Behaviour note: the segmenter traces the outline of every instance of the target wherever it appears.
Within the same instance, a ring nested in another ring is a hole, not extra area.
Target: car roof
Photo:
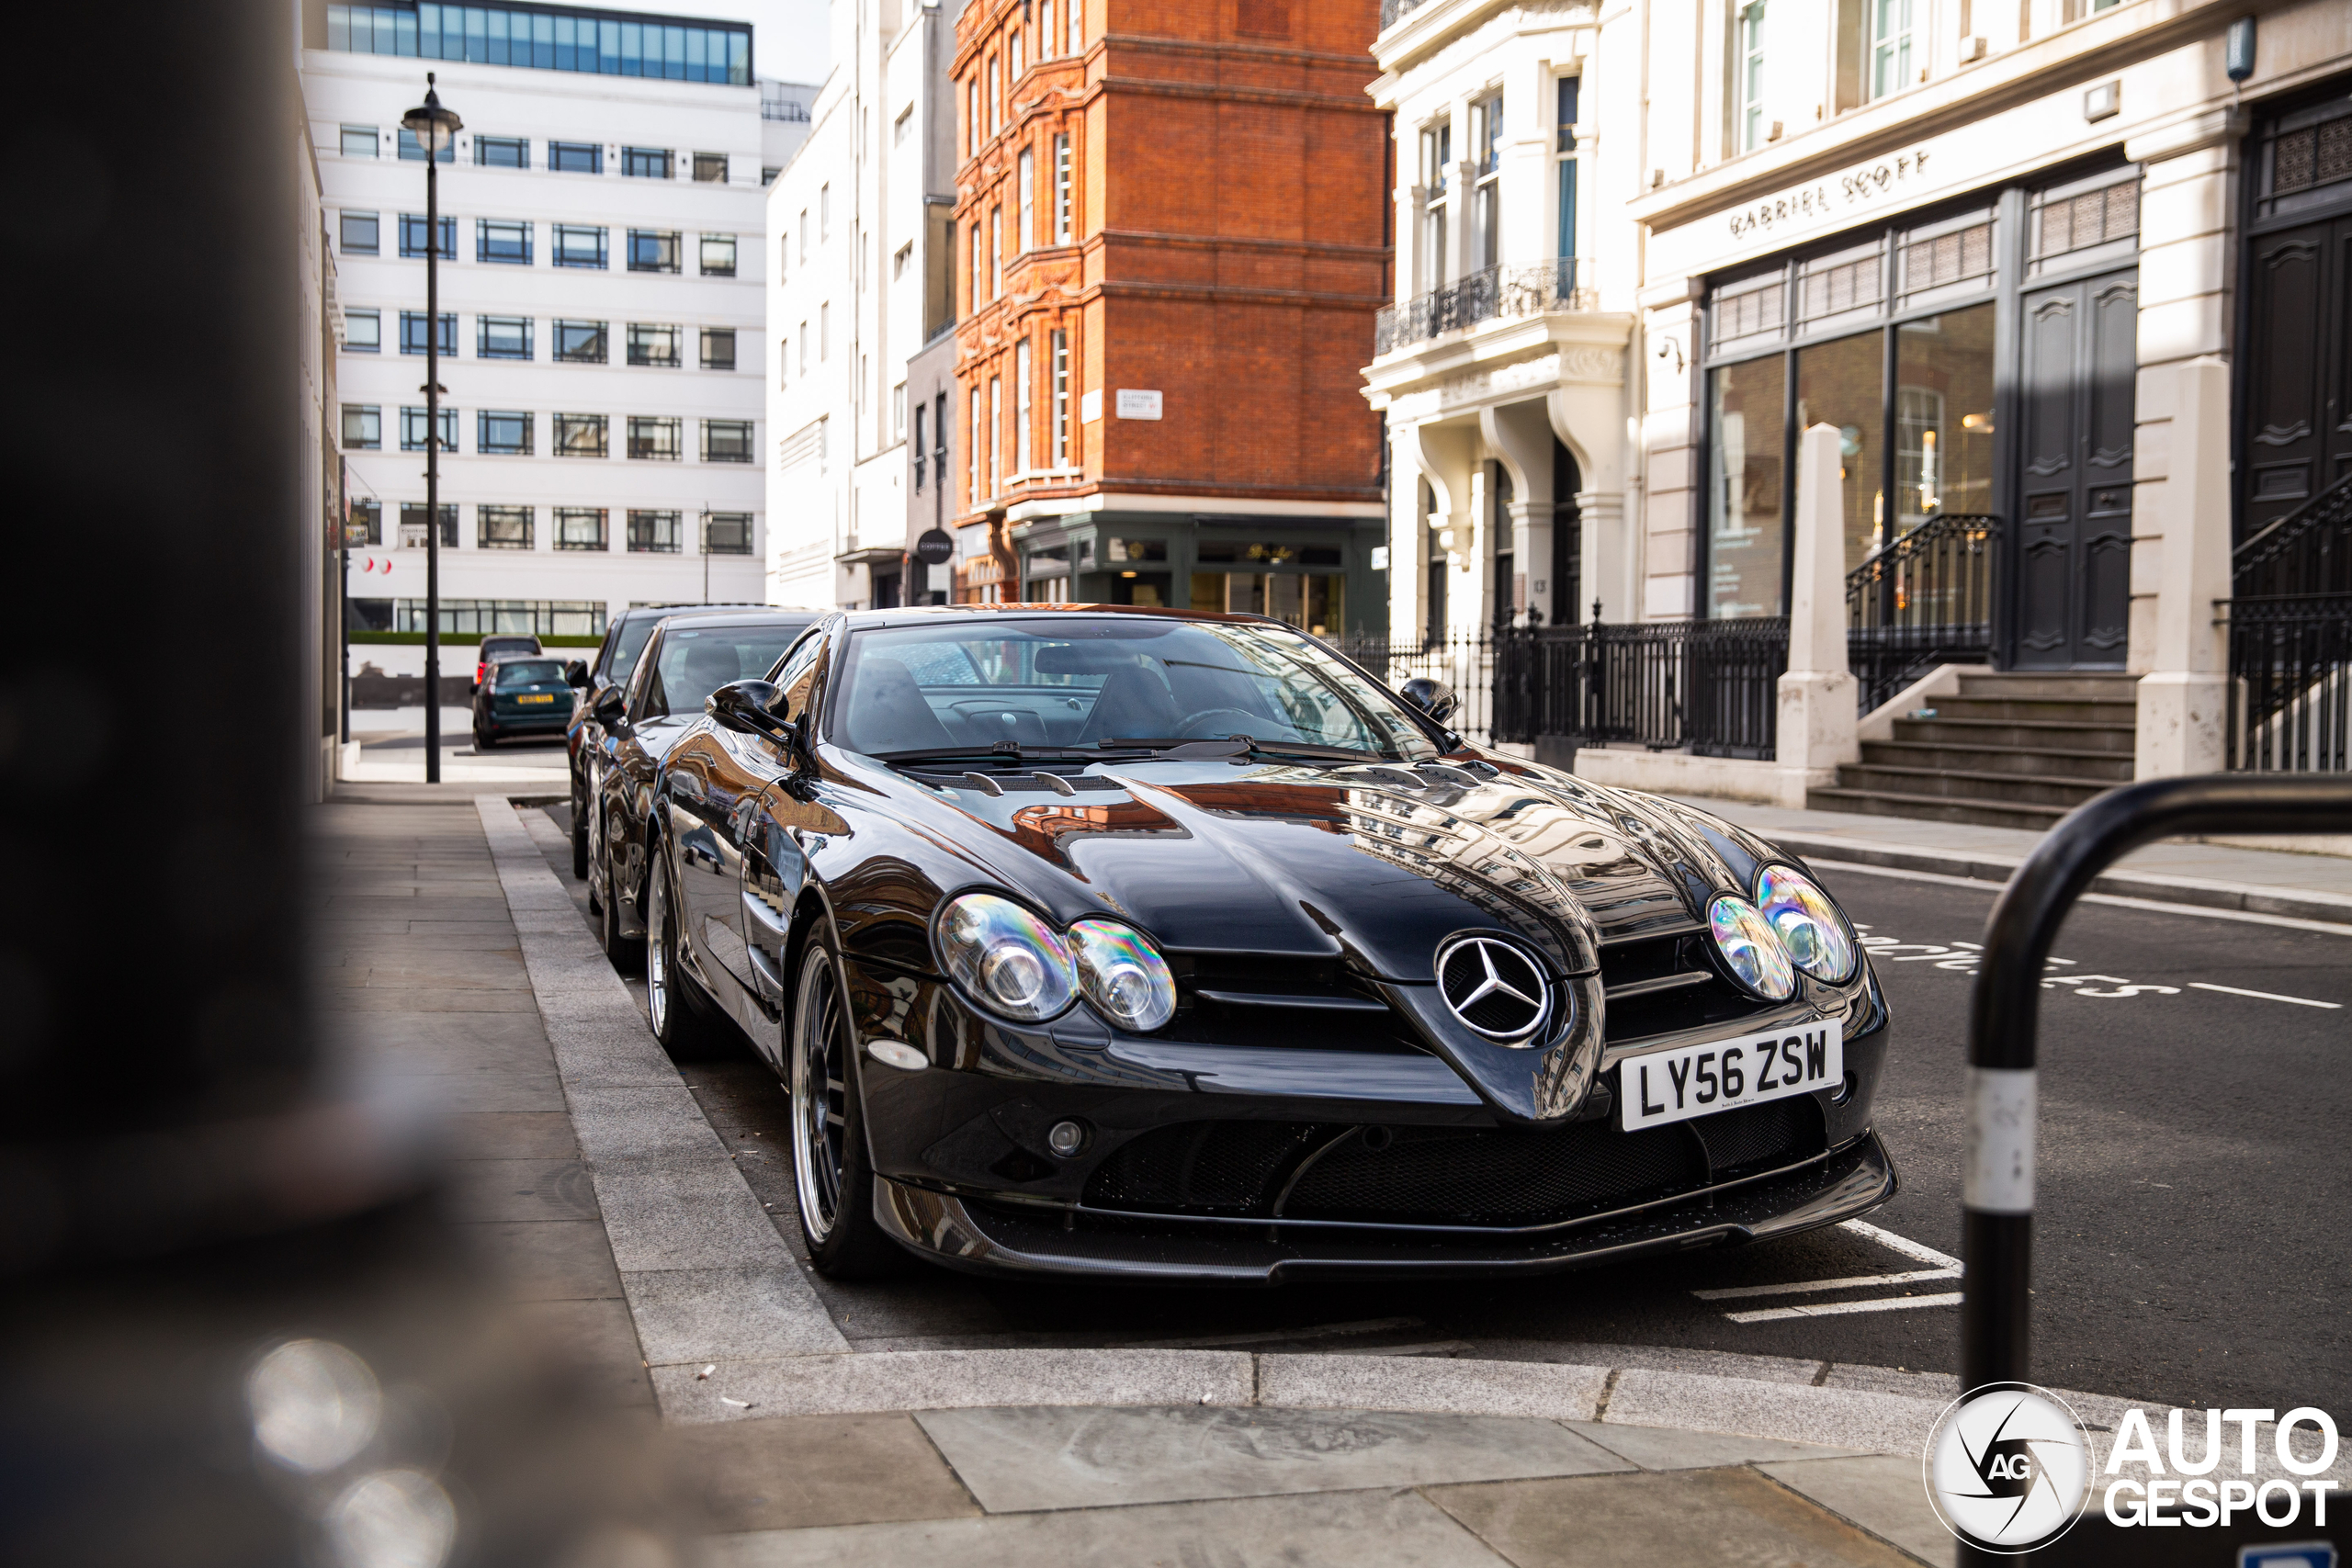
[[[681,625],[718,627],[787,625],[808,626],[826,615],[824,611],[777,607],[758,611],[701,611],[670,615],[664,620]]]
[[[980,604],[916,606],[844,612],[845,624],[853,627],[932,624],[962,620],[982,622],[991,618],[1043,619],[1069,615],[1108,615],[1135,616],[1181,622],[1279,626],[1294,630],[1288,624],[1263,615],[1196,611],[1169,607],[1066,603],[1001,603]]]
[[[639,619],[662,619],[682,615],[723,611],[759,610],[774,607],[756,604],[682,604],[668,605],[635,605],[624,611],[611,621],[614,626]]]
[[[557,660],[560,658],[560,654],[544,650],[512,650],[485,654],[481,662],[503,662],[522,660]]]

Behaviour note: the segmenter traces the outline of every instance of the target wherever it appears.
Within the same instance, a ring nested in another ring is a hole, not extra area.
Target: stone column
[[[1553,620],[1553,585],[1549,582],[1553,545],[1553,434],[1543,399],[1513,404],[1490,406],[1479,412],[1481,436],[1512,476],[1512,499],[1506,510],[1516,580],[1510,590],[1513,619],[1522,621],[1527,608],[1538,608],[1547,625]]]
[[[1693,407],[1690,359],[1697,341],[1697,285],[1680,276],[1654,283],[1639,291],[1642,327],[1634,341],[1644,356],[1640,372],[1645,391],[1641,412],[1643,517],[1645,574],[1637,613],[1645,619],[1677,618],[1703,613],[1702,590],[1694,576],[1699,562],[1698,532],[1703,525],[1704,494],[1697,472],[1697,410]]]
[[[1810,427],[1801,435],[1792,585],[1789,669],[1778,682],[1778,805],[1802,808],[1809,790],[1834,783],[1838,764],[1858,761],[1858,687],[1848,663],[1843,531],[1840,505],[1840,432],[1824,423]]]
[[[1418,459],[1418,433],[1412,425],[1392,421],[1388,429],[1391,483],[1389,487],[1388,559],[1389,636],[1393,641],[1418,640],[1427,624],[1425,561],[1428,550],[1421,533],[1426,521],[1421,514],[1422,473]]]
[[[2216,602],[2230,595],[2232,558],[2229,433],[2230,367],[2216,355],[2140,373],[2142,430],[2158,417],[2168,423],[2163,502],[2161,569],[2153,615],[2152,669],[2137,684],[2135,779],[2218,772],[2222,769],[2228,683],[2225,632],[2217,623]]]
[[[1572,618],[1582,621],[1592,619],[1594,601],[1600,602],[1600,618],[1611,622],[1630,622],[1639,616],[1639,606],[1629,583],[1632,559],[1625,536],[1624,498],[1622,491],[1585,491],[1577,494],[1581,533],[1580,554],[1581,600]]]

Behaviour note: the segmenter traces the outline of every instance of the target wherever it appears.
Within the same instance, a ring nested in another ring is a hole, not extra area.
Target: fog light
[[[1080,1122],[1066,1120],[1054,1124],[1048,1132],[1046,1141],[1051,1151],[1058,1157],[1067,1158],[1076,1156],[1085,1148],[1088,1141],[1088,1129]]]
[[[1858,1087],[1857,1075],[1847,1073],[1838,1087],[1830,1093],[1829,1103],[1842,1105],[1851,1100]]]

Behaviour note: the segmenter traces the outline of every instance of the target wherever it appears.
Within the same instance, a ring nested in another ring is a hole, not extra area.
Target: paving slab
[[[459,1238],[485,1262],[504,1298],[512,1301],[620,1299],[623,1286],[600,1224],[592,1220],[488,1222],[458,1226]]]
[[[1504,1416],[1554,1419],[1591,1419],[1609,1379],[1607,1367],[1465,1359],[1444,1359],[1351,1355],[1285,1354],[1259,1357],[1259,1402],[1269,1406],[1380,1409]]]
[[[402,1080],[441,1110],[445,1115],[544,1112],[560,1113],[565,1105],[560,1079],[552,1073],[487,1072],[462,1074],[421,1075]]]
[[[524,1302],[508,1306],[520,1331],[535,1342],[549,1348],[583,1382],[588,1394],[601,1404],[650,1407],[654,1402],[627,1303],[617,1298]]]
[[[621,1277],[647,1361],[655,1366],[825,1354],[843,1350],[846,1342],[817,1301],[797,1263],[788,1258],[768,1266],[624,1272]]]
[[[449,1162],[443,1197],[444,1213],[458,1222],[596,1219],[599,1206],[585,1167],[577,1160],[468,1160]]]
[[[1567,1428],[1643,1469],[1656,1471],[1707,1469],[1771,1461],[1824,1459],[1847,1456],[1853,1450],[1736,1434],[1722,1434],[1611,1423],[1570,1422]]]
[[[1120,1568],[1503,1568],[1507,1562],[1418,1493],[1398,1491],[1309,1495],[1277,1498],[1227,1500],[716,1537],[704,1548],[710,1568],[800,1568],[952,1563],[957,1568],[1062,1568],[1066,1565],[1116,1564]]]
[[[1937,1517],[1927,1498],[1919,1457],[1871,1455],[1831,1460],[1763,1463],[1758,1467],[1765,1474],[1918,1558],[1941,1568],[1954,1562],[1956,1542]]]
[[[1280,1410],[1191,1406],[1154,1408],[996,1408],[925,1412],[916,1418],[984,1508],[996,1513],[1589,1473],[1631,1469],[1629,1463],[1552,1421],[1353,1410]]]
[[[1875,1453],[1918,1452],[1946,1401],[1931,1401],[1874,1392],[1695,1375],[1635,1369],[1620,1372],[1607,1412],[1610,1422],[1807,1441]]]
[[[1629,1563],[1741,1565],[1768,1568],[1910,1568],[1910,1560],[1892,1547],[1745,1468],[1434,1487],[1424,1495],[1519,1568],[1623,1568]]]
[[[684,1495],[699,1506],[701,1521],[713,1531],[733,1532],[977,1517],[981,1510],[910,1416],[902,1414],[790,1417],[669,1429],[661,1444]]]
[[[681,1423],[724,1421],[767,1416],[1028,1405],[1246,1405],[1253,1393],[1252,1359],[1245,1353],[1219,1351],[1069,1349],[1057,1351],[959,1350],[851,1353],[776,1359],[721,1361],[708,1380],[695,1380],[696,1366],[657,1366],[651,1371],[665,1418]]]
[[[765,1212],[714,1143],[711,1155],[657,1160],[601,1160],[594,1163],[594,1184],[616,1256],[624,1272],[690,1269],[724,1269],[787,1262],[791,1257]]]
[[[440,1125],[441,1147],[449,1157],[505,1157],[562,1159],[577,1157],[579,1152],[569,1117],[560,1111],[506,1112],[470,1112],[445,1116]]]

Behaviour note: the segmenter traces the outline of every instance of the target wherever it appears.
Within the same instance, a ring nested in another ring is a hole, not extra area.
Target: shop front
[[[1271,616],[1320,637],[1386,637],[1385,571],[1375,568],[1375,553],[1385,539],[1382,518],[1084,513],[1019,524],[1011,532],[1021,564],[1022,599],[1035,603],[1097,603]]]

